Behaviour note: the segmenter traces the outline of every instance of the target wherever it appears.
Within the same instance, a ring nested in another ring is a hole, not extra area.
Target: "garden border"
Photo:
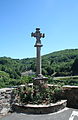
[[[48,105],[44,104],[35,105],[37,104],[33,105],[33,104],[22,105],[18,104],[19,103],[12,104],[12,110],[16,112],[21,113],[34,114],[44,114],[56,112],[65,108],[67,104],[67,100],[62,100],[58,102],[53,104],[54,103],[46,104]]]

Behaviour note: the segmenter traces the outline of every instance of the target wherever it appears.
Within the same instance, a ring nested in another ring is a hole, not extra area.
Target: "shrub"
[[[61,87],[56,87],[58,88],[52,87],[42,87],[44,88],[40,90],[39,86],[35,85],[37,86],[33,86],[29,87],[27,84],[23,87],[19,87],[17,88],[13,91],[13,95],[16,96],[14,98],[16,103],[17,102],[21,104],[48,104],[54,102],[58,102],[56,101],[60,100],[62,90]]]

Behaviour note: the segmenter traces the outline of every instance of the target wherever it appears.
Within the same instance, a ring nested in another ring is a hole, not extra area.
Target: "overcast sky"
[[[19,59],[23,58],[34,57],[36,56],[36,52],[34,46],[36,39],[31,37],[31,32],[35,32],[36,27],[38,27],[40,28],[42,33],[45,33],[45,38],[42,38],[41,40],[43,45],[41,53],[42,53],[42,55],[50,53],[56,51],[67,49],[73,49],[78,48],[78,0],[0,0],[0,57],[5,56],[13,58],[19,58]]]

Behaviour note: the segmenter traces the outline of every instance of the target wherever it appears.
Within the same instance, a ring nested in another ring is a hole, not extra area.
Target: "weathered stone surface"
[[[67,106],[69,107],[78,108],[78,86],[65,86],[63,87],[64,91],[63,98],[66,99],[67,99]]]
[[[3,108],[0,113],[1,115],[5,115],[9,112],[10,108]]]
[[[34,47],[36,47],[36,53],[37,57],[36,60],[36,74],[37,76],[41,76],[42,75],[41,72],[41,47],[44,45],[41,44],[41,40],[40,39],[45,37],[45,35],[41,33],[40,32],[40,28],[36,28],[36,32],[35,33],[31,33],[31,36],[36,38],[36,42]]]
[[[0,90],[0,115],[6,115],[9,111],[11,107],[10,105],[11,97],[12,88],[3,88],[1,89]]]
[[[51,103],[47,105],[43,104],[44,105],[25,105],[13,104],[12,106],[13,110],[17,112],[22,112],[26,113],[30,114],[28,113],[35,114],[44,114],[56,112],[66,107],[67,101],[68,100],[63,100],[54,104]]]

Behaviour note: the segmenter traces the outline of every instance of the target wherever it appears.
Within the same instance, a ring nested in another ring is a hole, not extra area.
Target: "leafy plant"
[[[62,91],[61,87],[56,87],[58,88],[52,87],[46,87],[48,88],[44,87],[41,91],[39,88],[39,86],[37,86],[37,85],[33,87],[34,86],[29,87],[27,84],[23,87],[19,87],[15,89],[17,90],[14,90],[13,95],[14,93],[16,102],[23,104],[30,104],[28,103],[33,104],[48,104],[52,102],[56,102],[56,101],[60,100],[60,99],[61,95],[60,97]]]

